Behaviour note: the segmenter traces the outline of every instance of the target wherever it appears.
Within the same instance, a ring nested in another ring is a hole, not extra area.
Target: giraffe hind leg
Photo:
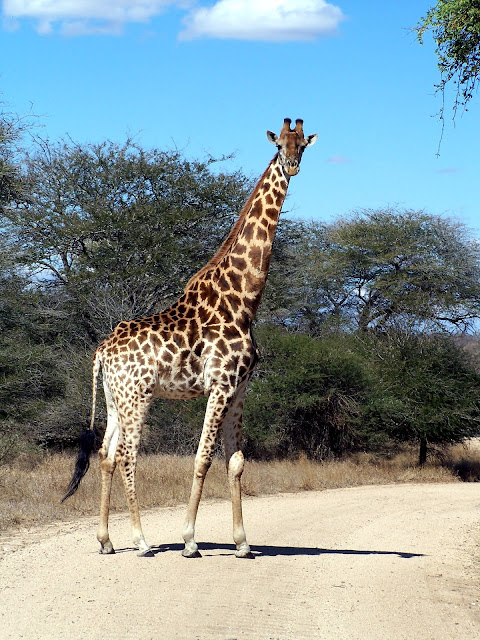
[[[127,445],[124,448],[117,451],[116,460],[121,473],[130,515],[133,537],[133,544],[138,550],[137,556],[152,556],[151,548],[146,541],[142,530],[137,496],[135,479],[136,469],[136,456],[137,452],[136,447],[131,447]]]
[[[116,463],[120,470],[130,515],[133,537],[133,544],[138,550],[138,556],[152,556],[151,548],[146,541],[142,530],[135,479],[138,447],[143,426],[153,396],[149,395],[126,404],[127,410],[124,414],[120,408],[119,415],[120,436],[115,455]]]
[[[100,511],[99,525],[97,531],[97,538],[100,543],[100,554],[111,554],[115,553],[114,549],[109,537],[108,524],[111,489],[113,476],[116,466],[115,457],[119,435],[118,414],[116,406],[107,383],[104,379],[104,387],[107,410],[107,426],[101,448],[99,452],[101,464],[101,488]]]

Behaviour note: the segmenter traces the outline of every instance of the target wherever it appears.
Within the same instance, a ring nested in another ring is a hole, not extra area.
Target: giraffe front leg
[[[253,559],[254,557],[247,542],[243,521],[241,491],[241,478],[244,468],[244,458],[241,448],[241,434],[243,406],[246,384],[245,382],[239,389],[234,401],[228,412],[223,425],[225,456],[231,496],[233,521],[233,536],[236,547],[235,557]]]
[[[183,538],[186,543],[181,555],[188,558],[201,557],[197,544],[194,538],[196,517],[206,475],[211,465],[219,428],[228,409],[228,405],[232,395],[218,387],[214,387],[210,393],[201,436],[195,460],[193,482],[183,532]]]
[[[239,558],[246,558],[253,559],[254,556],[246,539],[246,535],[243,523],[242,503],[241,494],[241,477],[244,467],[244,455],[238,448],[230,457],[227,453],[228,466],[227,469],[231,494],[233,521],[233,536],[236,547],[235,556]]]

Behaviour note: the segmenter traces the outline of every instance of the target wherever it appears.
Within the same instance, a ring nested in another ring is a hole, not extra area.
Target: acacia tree
[[[304,334],[287,332],[273,326],[261,326],[257,332],[258,343],[263,356],[250,384],[245,409],[246,450],[255,457],[273,457],[295,455],[301,451],[313,458],[339,456],[353,450],[381,450],[387,442],[409,442],[419,446],[419,461],[425,463],[428,445],[442,445],[460,442],[480,432],[480,375],[475,369],[471,357],[453,337],[445,334],[410,334],[392,329],[384,333],[331,333],[318,339]]]
[[[442,95],[442,104],[439,117],[443,120],[445,91],[447,85],[452,82],[456,92],[453,108],[454,118],[459,107],[465,108],[477,89],[480,79],[480,0],[437,0],[436,4],[430,9],[418,24],[416,29],[419,42],[423,44],[425,33],[430,32],[436,44],[436,51],[440,76],[440,83],[435,87]]]
[[[65,389],[65,379],[62,371],[64,360],[58,347],[56,332],[52,329],[50,300],[41,291],[32,287],[31,283],[16,263],[16,258],[9,245],[7,237],[2,234],[0,238],[0,463],[22,449],[28,441],[45,439],[46,431],[38,422],[39,417],[51,403],[63,397]]]
[[[165,305],[178,294],[184,283],[203,261],[207,261],[227,230],[245,198],[249,182],[240,172],[222,173],[214,171],[214,160],[189,161],[176,152],[143,149],[128,139],[123,145],[111,142],[83,145],[63,141],[59,143],[42,142],[39,149],[26,158],[24,176],[29,192],[29,207],[6,211],[4,217],[17,252],[18,260],[44,288],[54,290],[69,321],[74,315],[76,328],[82,328],[90,342],[97,342],[121,319],[152,313]]]
[[[302,264],[298,299],[302,302],[294,315],[294,324],[300,327],[305,326],[313,334],[318,333],[325,322],[334,323],[338,328],[363,331],[382,330],[392,327],[414,330],[437,329],[466,330],[471,328],[480,311],[480,248],[478,242],[472,241],[463,224],[419,211],[368,210],[359,212],[330,224],[311,224],[304,235],[304,248],[298,253]]]

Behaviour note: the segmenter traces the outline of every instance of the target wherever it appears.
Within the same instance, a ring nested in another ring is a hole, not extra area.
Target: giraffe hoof
[[[238,558],[247,559],[254,559],[255,557],[251,551],[249,546],[248,544],[244,544],[239,547],[235,552],[235,556]]]
[[[115,554],[115,550],[111,544],[108,546],[106,545],[101,547],[99,551],[99,554],[104,555],[111,555]]]
[[[236,552],[235,555],[237,558],[246,559],[255,559],[255,555],[250,551],[246,553],[240,553]]]
[[[193,551],[190,551],[186,549],[183,549],[182,554],[183,557],[190,558],[198,558],[202,557],[201,553],[197,549]]]
[[[154,553],[152,552],[151,548],[146,548],[146,549],[139,551],[137,554],[138,557],[154,557]]]

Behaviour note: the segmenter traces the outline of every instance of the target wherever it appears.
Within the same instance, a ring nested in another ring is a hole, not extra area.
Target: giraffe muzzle
[[[297,165],[288,165],[286,168],[286,173],[290,176],[294,176],[298,174],[300,170],[299,166]]]

